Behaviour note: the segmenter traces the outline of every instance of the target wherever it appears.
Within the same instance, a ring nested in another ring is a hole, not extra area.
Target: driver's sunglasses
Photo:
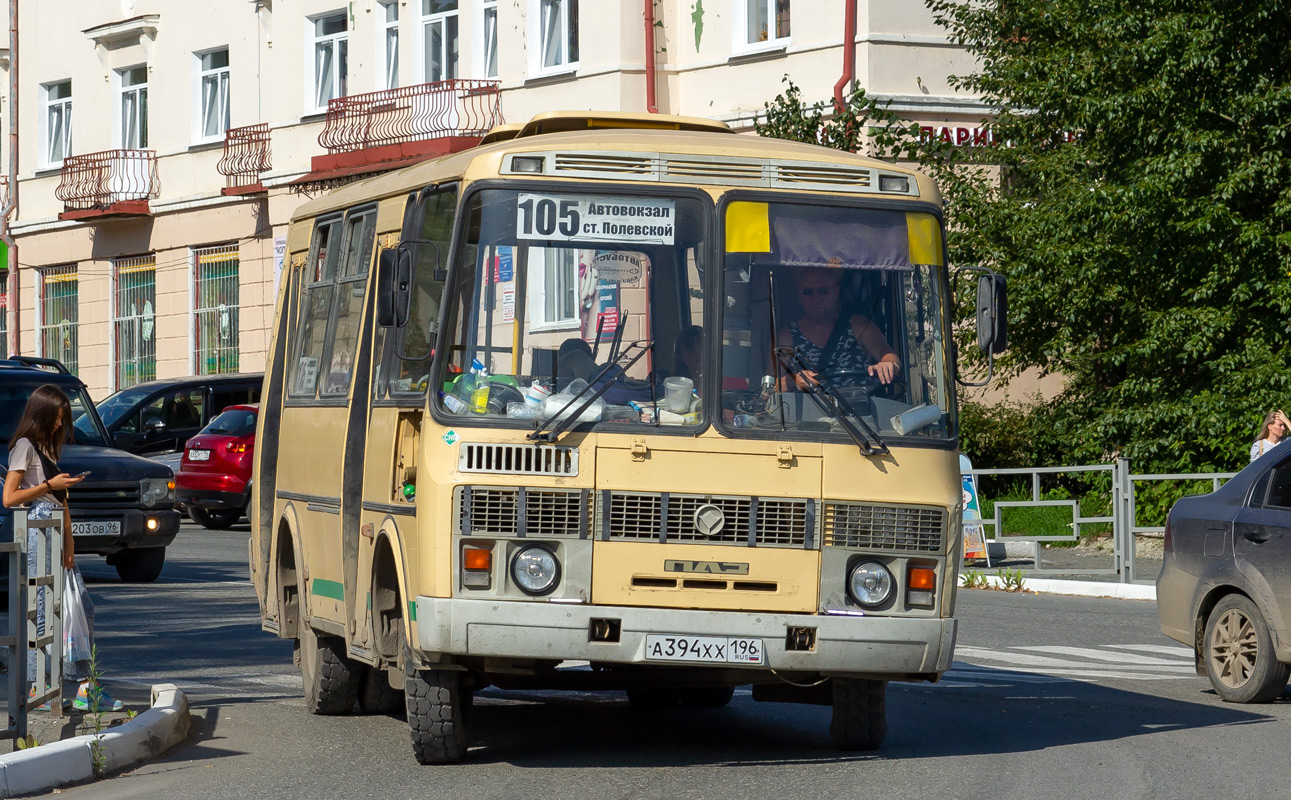
[[[837,291],[838,287],[834,286],[829,287],[817,287],[813,288],[809,287],[801,289],[801,293],[803,297],[814,295],[828,295]]]

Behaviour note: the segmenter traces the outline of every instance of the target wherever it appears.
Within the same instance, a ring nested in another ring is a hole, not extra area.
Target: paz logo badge
[[[454,430],[450,429],[442,436],[443,441],[450,446],[455,444],[459,438]]]

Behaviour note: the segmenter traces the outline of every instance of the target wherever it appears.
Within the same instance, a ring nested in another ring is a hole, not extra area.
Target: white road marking
[[[1003,650],[961,645],[956,648],[957,659],[938,686],[953,688],[978,688],[1026,683],[1047,683],[1067,681],[1098,682],[1110,680],[1133,681],[1176,680],[1196,678],[1192,652],[1185,648],[1151,644],[1131,644],[1087,647],[1017,645]],[[1152,653],[1152,656],[1140,655],[1134,651]]]
[[[1058,655],[1066,655],[1098,661],[1103,661],[1115,663],[1127,666],[1132,665],[1159,666],[1178,665],[1179,661],[1120,652],[1108,652],[1086,647],[1052,646],[1025,646],[1014,649]]]

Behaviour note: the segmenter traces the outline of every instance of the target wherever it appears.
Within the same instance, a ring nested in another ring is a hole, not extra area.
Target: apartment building
[[[948,76],[972,69],[972,59],[948,40],[921,3],[908,0],[337,0],[41,0],[20,5],[19,206],[9,228],[18,245],[20,267],[4,296],[4,349],[62,359],[84,379],[96,398],[152,377],[262,370],[288,220],[298,204],[339,184],[474,144],[491,126],[555,109],[646,111],[715,118],[746,130],[789,75],[810,100],[826,100],[844,78],[845,48],[855,56],[851,79],[938,134],[974,147],[985,108],[949,87]],[[855,35],[846,42],[848,2],[855,2]],[[7,52],[0,52],[0,71],[10,68]]]

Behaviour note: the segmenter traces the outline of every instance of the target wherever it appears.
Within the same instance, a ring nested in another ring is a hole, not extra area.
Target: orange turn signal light
[[[911,567],[908,576],[908,589],[930,591],[935,590],[936,582],[935,569],[928,567]]]
[[[469,547],[464,549],[463,554],[464,569],[469,570],[491,570],[491,550]]]

